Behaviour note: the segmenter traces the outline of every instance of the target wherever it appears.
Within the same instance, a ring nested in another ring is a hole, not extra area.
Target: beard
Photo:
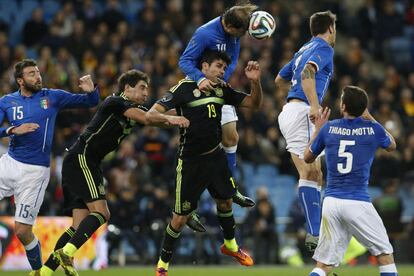
[[[41,81],[34,84],[30,84],[24,81],[24,85],[25,89],[32,93],[35,93],[42,89],[42,83]]]

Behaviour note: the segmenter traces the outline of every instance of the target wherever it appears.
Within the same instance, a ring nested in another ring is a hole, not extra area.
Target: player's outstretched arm
[[[387,131],[384,126],[384,129],[386,133],[386,134],[389,138],[391,141],[390,145],[385,149],[386,151],[391,152],[395,150],[396,150],[396,143],[395,139],[392,135],[392,134]],[[377,122],[373,116],[370,113],[368,109],[366,109],[362,115],[362,118],[366,120],[371,120],[369,121]]]
[[[157,103],[156,102],[146,114],[145,117],[146,115],[147,124],[157,126],[162,126],[166,127],[171,126],[178,126],[181,128],[186,128],[188,127],[190,123],[188,119],[183,116],[177,116],[164,114],[167,112],[166,108],[162,105]]]
[[[8,134],[13,135],[21,135],[32,132],[36,131],[40,126],[36,123],[24,123],[19,126],[10,128]]]
[[[79,80],[79,88],[83,91],[89,93],[90,93],[96,90],[95,89],[93,81],[91,75],[84,75],[86,76],[82,76]]]
[[[331,111],[332,110],[327,107],[326,106],[320,117],[317,117],[315,121],[315,130],[305,150],[304,157],[304,161],[307,163],[313,163],[319,154],[313,153],[310,148],[314,141],[315,141],[319,134],[321,129],[329,119],[330,113],[331,115]]]
[[[320,108],[318,99],[316,91],[316,83],[315,78],[316,70],[315,65],[308,63],[307,63],[301,73],[301,81],[303,90],[308,100],[310,107],[309,115],[310,119],[314,124],[316,119],[318,116],[319,118],[319,108]]]
[[[245,97],[239,106],[252,108],[256,109],[259,109],[261,105],[263,95],[261,83],[261,70],[258,62],[256,61],[249,61],[245,69],[245,72],[246,76],[250,81],[251,90],[251,94],[250,95]]]

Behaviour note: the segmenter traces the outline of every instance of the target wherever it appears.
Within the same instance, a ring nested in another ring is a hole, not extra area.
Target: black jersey
[[[221,109],[224,104],[239,106],[247,94],[240,92],[228,87],[218,87],[208,93],[202,92],[198,89],[197,83],[186,79],[181,81],[175,86],[171,88],[163,98],[156,102],[168,109],[176,108],[177,114],[186,117],[190,122],[189,128],[180,128],[180,143],[179,158],[196,156],[208,152],[217,146],[221,141],[221,118],[222,114]]]
[[[88,125],[86,129],[80,136],[76,144],[72,146],[71,151],[73,150],[97,161],[101,161],[108,153],[116,149],[122,140],[124,138],[130,133],[132,128],[137,124],[135,121],[128,118],[123,115],[125,111],[131,108],[138,108],[147,111],[145,107],[136,104],[130,101],[121,95],[122,96],[113,95],[106,98],[99,106],[96,113]]]

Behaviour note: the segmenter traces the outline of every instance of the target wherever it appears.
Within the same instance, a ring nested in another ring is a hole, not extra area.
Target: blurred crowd
[[[264,91],[263,107],[258,112],[242,109],[238,110],[238,127],[240,138],[238,149],[239,164],[246,162],[256,165],[272,164],[283,174],[296,175],[277,125],[276,119],[284,104],[286,95],[275,89],[274,79],[281,67],[290,60],[301,45],[310,39],[308,19],[312,12],[329,9],[338,15],[337,27],[338,35],[335,50],[335,75],[329,87],[324,104],[333,108],[332,118],[340,117],[338,106],[341,87],[352,84],[366,89],[370,98],[370,109],[375,118],[389,130],[397,140],[398,150],[392,153],[379,151],[372,170],[371,185],[383,188],[391,186],[394,197],[398,198],[399,190],[414,195],[414,71],[414,1],[403,0],[295,1],[258,0],[254,2],[277,18],[276,32],[271,39],[259,41],[245,35],[242,39],[239,63],[230,81],[233,88],[248,90],[248,81],[244,75],[244,67],[250,59],[258,60],[262,69],[262,83]],[[116,79],[123,72],[132,68],[140,69],[151,77],[151,100],[146,104],[151,105],[179,80],[184,77],[177,65],[179,57],[196,27],[221,14],[234,1],[168,0],[117,1],[81,0],[62,1],[36,0],[12,1],[17,8],[15,19],[29,1],[34,5],[21,28],[17,31],[12,20],[7,21],[0,14],[0,96],[16,90],[13,75],[13,64],[26,57],[37,59],[44,86],[78,92],[78,78],[89,73],[99,86],[102,98],[116,92]],[[110,223],[114,225],[135,251],[152,253],[159,248],[160,236],[171,214],[174,192],[175,155],[179,137],[176,129],[164,130],[152,127],[139,128],[121,144],[119,149],[105,158],[104,169],[112,217]],[[57,120],[53,151],[52,176],[40,215],[61,215],[62,191],[60,185],[60,169],[64,150],[72,144],[96,110],[69,110],[61,113]],[[277,250],[278,246],[274,210],[277,206],[266,193],[259,193],[258,206],[238,221],[257,226],[242,232],[242,238],[250,239],[257,248],[271,247],[268,256],[260,256],[259,262],[275,263],[279,261]],[[211,257],[211,262],[217,262],[217,248],[207,247],[201,254]],[[12,205],[4,200],[0,203],[0,214],[13,214]],[[206,219],[212,212],[207,199],[205,204],[200,203],[200,209]],[[110,251],[119,247],[120,236],[110,236]],[[0,152],[7,150],[7,139],[1,139]],[[212,229],[207,240],[218,242]],[[217,222],[205,220],[213,230],[217,228]],[[299,227],[286,227],[297,232],[304,222],[299,219]],[[152,256],[141,256],[143,260],[151,260]],[[413,231],[408,224],[403,231]],[[49,12],[53,3],[56,12]],[[412,248],[409,254],[414,260],[414,253]],[[264,250],[258,249],[255,258]],[[148,240],[153,241],[153,245],[148,245]],[[250,183],[239,183],[242,187]]]

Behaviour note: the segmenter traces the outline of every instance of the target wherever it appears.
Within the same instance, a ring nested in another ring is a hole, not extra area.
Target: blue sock
[[[396,268],[395,263],[392,264],[379,266],[380,276],[398,276],[398,273]]]
[[[326,276],[326,274],[324,270],[320,268],[314,268],[309,275],[310,276]]]
[[[314,236],[319,236],[319,232],[321,220],[321,202],[320,204],[321,199],[320,192],[316,182],[300,179],[299,182],[299,198],[305,215],[307,232]]]
[[[37,270],[41,268],[42,266],[42,262],[41,249],[39,240],[35,236],[34,240],[27,245],[25,247],[27,258],[33,270]]]
[[[236,161],[237,157],[236,154],[237,148],[237,144],[236,146],[228,147],[224,147],[224,149],[226,153],[228,164],[228,166],[231,172],[233,177],[235,176],[236,168]]]

